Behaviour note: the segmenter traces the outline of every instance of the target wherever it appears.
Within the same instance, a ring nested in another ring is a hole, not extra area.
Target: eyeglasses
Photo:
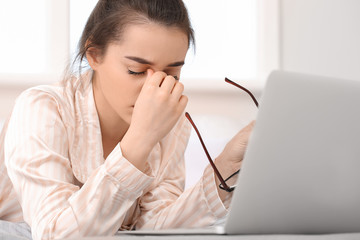
[[[237,171],[224,180],[214,163],[206,147],[199,131],[191,117],[189,113],[187,112],[186,111],[185,115],[190,122],[197,134],[205,153],[216,175],[221,183],[219,186],[222,189],[228,192],[232,192],[234,190],[236,186],[228,186],[225,181],[227,181],[234,176],[239,173],[240,170]],[[249,90],[242,86],[234,82],[227,78],[225,78],[225,82],[229,83],[241,89],[247,93],[249,94],[256,106],[257,108],[258,106],[258,102],[254,96]]]

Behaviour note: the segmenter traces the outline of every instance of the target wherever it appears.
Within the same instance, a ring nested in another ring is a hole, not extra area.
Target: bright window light
[[[256,1],[252,0],[228,0],[224,1],[214,0],[184,0],[189,12],[195,33],[196,43],[196,52],[194,56],[193,49],[189,51],[182,74],[182,79],[196,79],[217,80],[222,79],[226,76],[235,79],[254,79],[257,75],[257,15]]]
[[[70,3],[70,51],[72,58],[76,54],[78,41],[79,41],[87,20],[90,15],[91,12],[95,6],[98,1],[99,0],[71,0]]]
[[[0,1],[0,31],[2,36],[0,39],[0,50],[1,54],[0,63],[0,73],[36,73],[43,72],[46,67],[47,57],[46,53],[47,49],[47,23],[46,0],[21,0],[11,1]]]
[[[278,54],[278,0],[184,0],[189,12],[196,39],[196,52],[190,49],[182,72],[181,79],[187,89],[211,89],[216,90],[224,86],[223,80],[225,76],[235,81],[251,80],[248,84],[254,83],[268,74],[272,69],[276,69],[279,63]],[[1,54],[0,65],[0,84],[39,84],[57,81],[61,76],[64,68],[76,52],[78,42],[88,17],[99,0],[31,0],[5,0],[0,2],[0,50]]]
[[[228,0],[224,1],[216,0],[184,0],[189,12],[192,24],[195,31],[196,45],[196,53],[190,48],[186,59],[186,63],[183,69],[181,78],[184,83],[189,86],[193,85],[194,79],[199,80],[204,80],[212,82],[221,80],[226,76],[233,79],[249,80],[257,78],[257,5],[257,1],[251,0]],[[76,51],[78,41],[87,19],[98,0],[71,0],[70,5],[70,46],[72,57]],[[204,81],[195,81],[200,85]]]

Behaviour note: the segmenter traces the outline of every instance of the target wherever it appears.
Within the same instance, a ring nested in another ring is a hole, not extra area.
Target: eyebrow
[[[125,56],[125,58],[132,60],[141,64],[153,65],[153,63],[145,59],[133,56]],[[186,63],[183,61],[177,61],[179,62],[175,62],[168,65],[167,67],[175,67],[182,66]]]

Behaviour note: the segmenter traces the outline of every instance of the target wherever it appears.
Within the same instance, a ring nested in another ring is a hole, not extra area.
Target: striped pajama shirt
[[[103,156],[101,130],[93,96],[92,81],[92,74],[91,70],[77,78],[73,77],[63,84],[34,87],[23,92],[17,99],[9,120],[5,123],[0,138],[0,219],[12,222],[27,222],[31,227],[33,239],[50,239],[80,236],[113,235],[119,230],[140,229],[154,229],[184,227],[197,227],[211,225],[226,215],[231,196],[223,203],[218,196],[213,172],[209,165],[205,170],[203,176],[196,185],[184,191],[185,174],[184,153],[192,127],[185,117],[181,117],[170,133],[157,144],[148,157],[145,171],[141,172],[123,157],[119,143],[105,160]]]

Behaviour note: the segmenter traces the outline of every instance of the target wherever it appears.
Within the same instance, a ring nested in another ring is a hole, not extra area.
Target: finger
[[[148,78],[152,76],[154,73],[155,72],[151,69],[147,69],[147,76]]]
[[[167,75],[161,84],[161,88],[166,92],[170,94],[172,91],[176,82],[175,78],[172,76],[168,75],[168,77]]]
[[[255,124],[255,121],[253,121],[251,122],[238,133],[239,138],[243,139],[243,140],[246,145],[252,132],[253,128]]]
[[[144,86],[149,85],[150,85],[150,80],[152,77],[154,73],[155,72],[151,69],[147,69],[147,74],[146,79],[144,83]]]
[[[179,100],[179,104],[178,105],[177,110],[179,114],[183,113],[185,109],[189,99],[188,98],[187,96],[183,95],[181,95]]]
[[[254,126],[256,121],[254,120],[250,122],[244,129],[247,131],[252,131],[252,130]]]
[[[178,102],[179,100],[182,95],[184,91],[184,85],[181,83],[177,81],[176,81],[171,94],[172,96],[172,98],[176,99]]]
[[[248,139],[253,129],[255,122],[256,121],[253,121],[239,131],[234,135],[232,139],[237,139],[244,144],[246,144],[248,141]]]
[[[148,69],[147,72],[148,73],[147,78],[144,84],[144,85],[151,86],[159,87],[161,84],[164,78],[167,76],[166,73],[162,72],[155,72],[154,74],[154,71],[150,69]]]

